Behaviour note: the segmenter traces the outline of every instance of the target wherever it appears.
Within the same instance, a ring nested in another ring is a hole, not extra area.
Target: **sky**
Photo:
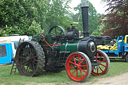
[[[106,4],[100,1],[102,0],[89,0],[93,5],[97,11],[97,12],[101,14],[105,14],[106,12],[104,11],[108,8],[104,5]],[[81,3],[81,0],[72,0],[71,4],[70,5],[72,9],[73,10],[71,10],[74,14],[75,12],[73,9],[75,7],[80,3]]]

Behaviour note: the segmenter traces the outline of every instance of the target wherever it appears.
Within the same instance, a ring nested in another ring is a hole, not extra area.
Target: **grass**
[[[52,82],[57,83],[68,83],[73,82],[67,75],[65,70],[64,70],[59,73],[43,72],[42,73],[40,76],[35,77],[31,77],[21,76],[18,72],[15,74],[10,75],[11,65],[7,65],[9,66],[0,66],[0,85],[2,84],[7,85],[23,85],[31,82],[36,83],[54,83]],[[100,76],[95,76],[91,75],[85,82],[87,81],[91,81],[95,78],[99,79],[98,78],[113,76],[118,75],[119,75],[123,73],[128,72],[128,63],[126,62],[120,61],[122,62],[111,62],[110,69],[108,73],[104,75]]]

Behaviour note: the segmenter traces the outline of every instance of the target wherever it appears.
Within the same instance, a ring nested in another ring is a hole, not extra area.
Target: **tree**
[[[50,1],[52,0],[35,0],[37,1],[34,0],[34,5],[36,17],[36,21],[41,27],[42,30],[47,22],[46,23],[46,19],[48,17],[46,17],[48,13],[49,5],[50,7]]]
[[[68,5],[70,1],[71,0],[62,1],[64,0],[4,0],[0,1],[0,35],[20,34],[31,35],[36,35],[40,33],[42,28],[45,32],[45,33],[54,25],[60,25],[64,27],[67,25],[72,21],[70,17],[69,18],[68,9]]]
[[[68,5],[70,2],[70,0],[64,0],[66,1],[62,0],[51,0],[51,3],[48,11],[46,20],[47,24],[46,28],[47,27],[50,28],[56,25],[59,25],[65,28],[70,25],[68,24],[71,23],[72,23],[72,18],[71,20],[69,12],[68,8],[69,10],[69,5]],[[48,29],[45,29],[46,32]]]
[[[23,34],[28,34],[29,26],[31,26],[31,25],[33,21],[35,16],[34,12],[33,5],[32,1],[28,0],[2,0],[4,1],[0,1],[0,26],[2,33],[0,33],[0,35],[7,34],[7,35],[10,34],[18,34],[16,33]]]
[[[96,30],[97,30],[97,28],[99,24],[100,18],[99,19],[100,14],[97,13],[96,10],[90,2],[88,0],[89,6],[89,13],[88,11],[89,17],[89,31],[91,35],[93,31]],[[82,23],[83,25],[82,21],[82,17],[81,13],[82,15],[81,10],[81,4],[78,5],[78,6],[73,9],[76,11],[77,11],[79,12],[74,15],[73,16],[73,21],[75,22],[79,22],[78,26],[77,24],[78,29],[82,31],[83,30],[83,26]]]
[[[106,25],[105,29],[103,29],[104,34],[102,35],[108,35],[112,37],[119,36],[123,35],[121,36],[123,36],[128,34],[128,9],[127,11],[128,7],[128,0],[104,0],[102,1],[107,2],[108,9],[105,11],[109,11],[109,13],[105,15],[104,16],[102,20],[102,23],[105,23]]]

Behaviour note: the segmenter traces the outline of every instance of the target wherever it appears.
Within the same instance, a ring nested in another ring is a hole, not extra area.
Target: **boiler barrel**
[[[73,43],[68,43],[70,42],[63,43],[63,44],[58,46],[60,52],[63,51],[69,51],[70,53],[78,51],[78,47],[79,41],[80,40],[76,41]]]
[[[79,51],[84,53],[92,60],[95,55],[97,51],[96,42],[95,44],[94,40],[89,37],[87,37],[81,40],[78,40],[74,42],[70,43],[69,42],[63,43],[63,44],[58,46],[60,52],[63,53],[61,52],[66,52],[70,53]]]

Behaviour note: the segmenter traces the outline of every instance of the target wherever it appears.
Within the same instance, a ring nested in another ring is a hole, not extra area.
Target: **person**
[[[78,30],[71,24],[70,23],[70,27],[67,28],[68,33],[69,31]]]

